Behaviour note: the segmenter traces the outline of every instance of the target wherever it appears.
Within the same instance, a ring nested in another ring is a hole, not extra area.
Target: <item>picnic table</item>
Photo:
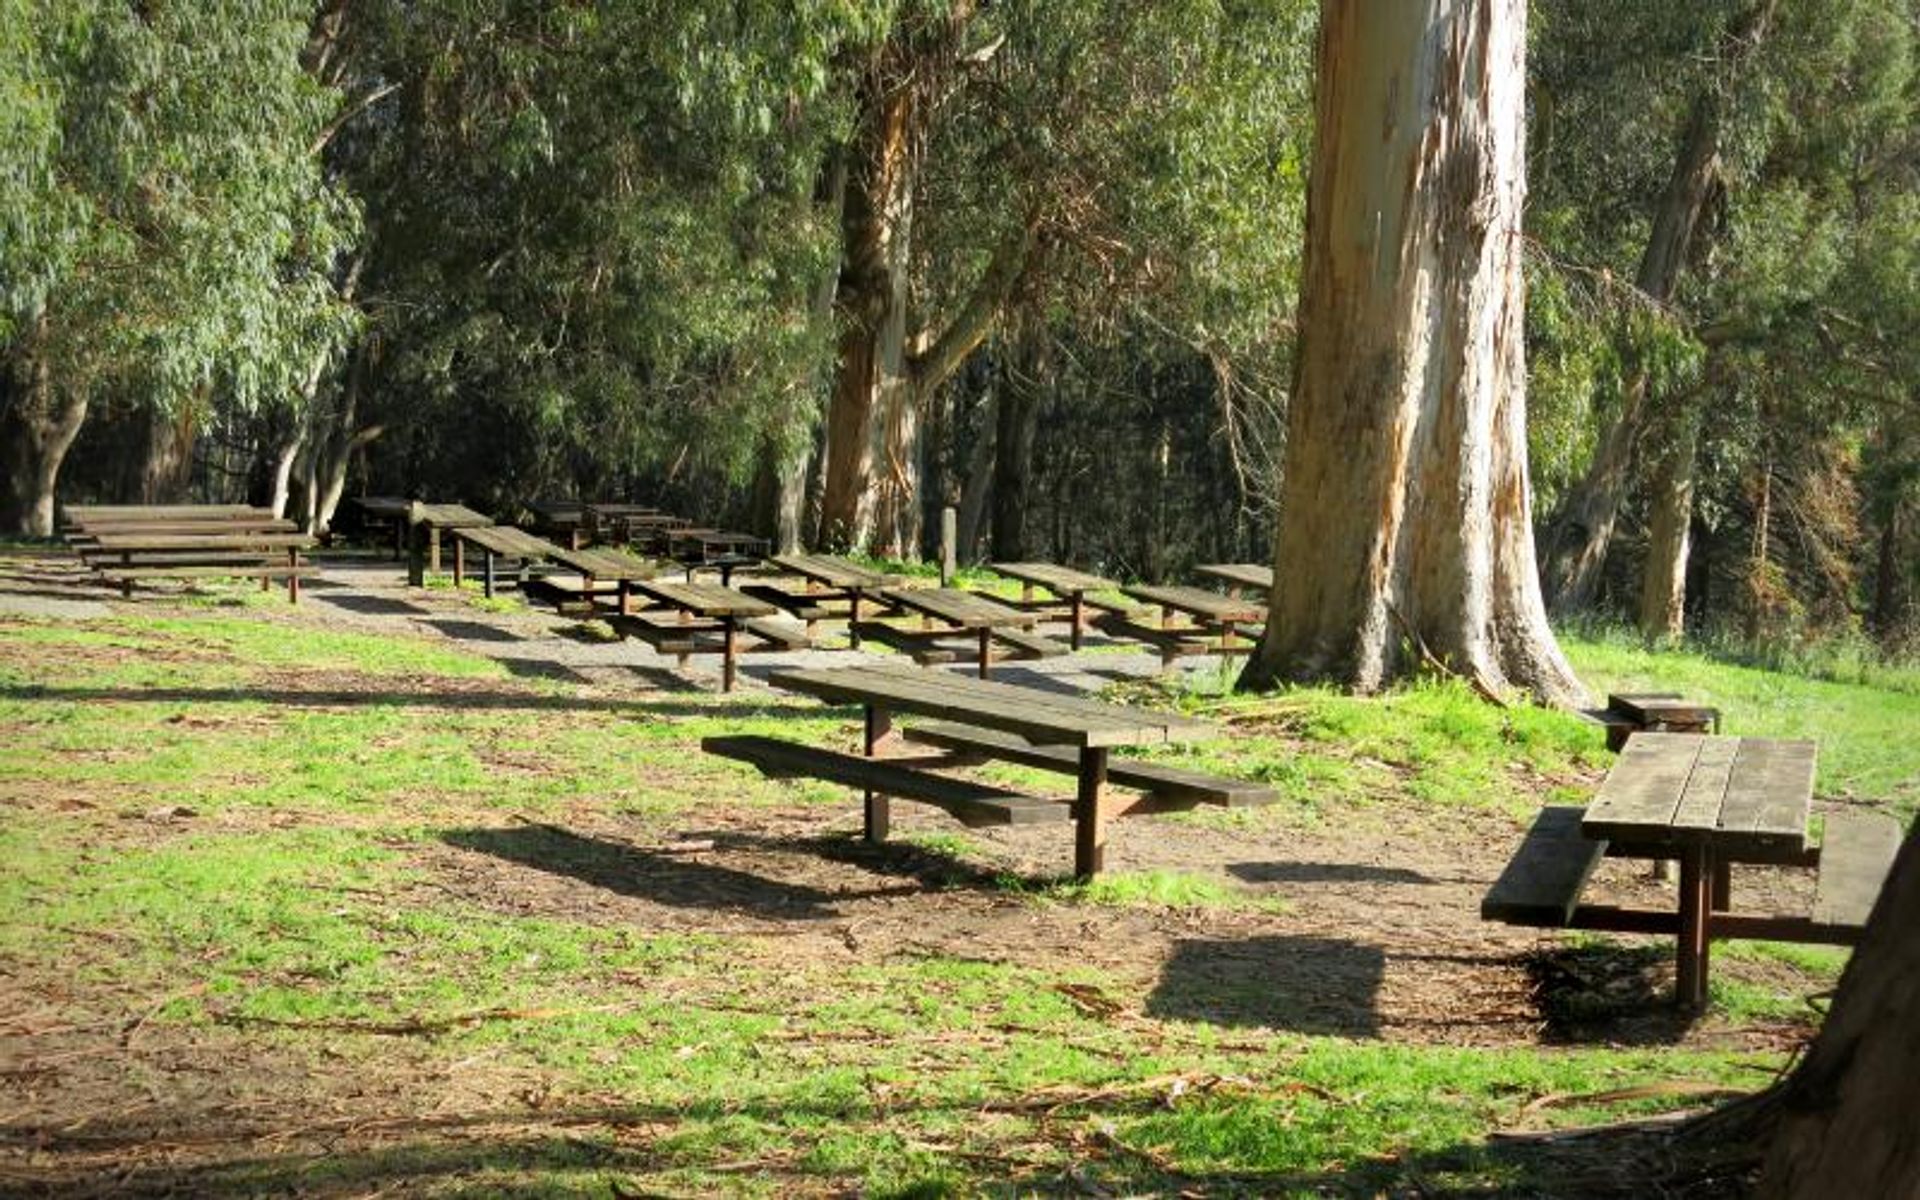
[[[650,611],[630,614],[615,624],[620,631],[634,633],[659,649],[677,654],[683,667],[689,654],[711,651],[723,654],[722,691],[731,693],[735,682],[739,635],[742,629],[779,648],[792,648],[793,638],[756,619],[773,616],[778,610],[772,603],[720,585],[636,578],[629,583],[632,590],[673,612],[671,621],[657,622]],[[712,644],[700,639],[697,635],[718,633]]]
[[[352,502],[361,513],[366,528],[386,527],[391,533],[393,561],[400,561],[405,551],[405,540],[408,527],[408,513],[412,502],[406,498],[394,496],[363,496],[354,498]]]
[[[860,704],[864,710],[862,757],[758,735],[708,737],[703,750],[750,763],[772,776],[810,776],[842,783],[864,792],[864,836],[883,842],[890,828],[890,797],[938,806],[969,825],[1005,825],[1071,821],[1075,827],[1075,873],[1086,879],[1103,869],[1107,821],[1121,817],[1188,809],[1202,803],[1234,806],[1269,803],[1276,794],[1260,785],[1129,759],[1109,761],[1112,747],[1160,745],[1216,737],[1214,727],[1179,715],[1110,704],[946,672],[884,666],[775,671],[772,684],[837,704]],[[996,758],[1075,777],[1073,801],[1023,794],[1003,788],[935,773],[936,768],[976,764]],[[883,758],[898,744],[892,722],[895,714],[932,719],[898,738],[950,750],[948,758],[890,763]],[[1115,795],[1109,785],[1135,790],[1136,796]]]
[[[1194,568],[1197,573],[1217,580],[1225,584],[1229,598],[1239,599],[1243,589],[1250,589],[1264,595],[1271,593],[1274,582],[1273,568],[1269,565],[1252,563],[1201,564]]]
[[[411,532],[413,555],[409,570],[409,583],[420,587],[426,573],[439,573],[441,569],[441,536],[443,531],[493,526],[492,518],[459,504],[451,503],[429,504],[416,501],[408,503],[405,518]]]
[[[757,535],[727,531],[687,527],[665,530],[670,556],[687,568],[688,580],[692,580],[696,571],[705,568],[719,571],[722,586],[730,586],[733,572],[740,567],[757,565],[763,558],[767,545],[766,539]]]
[[[313,573],[313,568],[300,562],[300,552],[315,544],[311,535],[275,528],[266,530],[211,524],[197,532],[179,532],[176,524],[162,521],[155,532],[132,527],[111,526],[102,532],[89,533],[84,544],[75,545],[82,558],[107,582],[118,586],[129,597],[136,582],[151,578],[208,578],[232,576],[258,576],[265,591],[275,578],[286,579],[290,603],[298,603],[300,577]],[[247,524],[283,525],[271,520]]]
[[[477,527],[457,527],[450,530],[454,543],[453,578],[456,589],[461,586],[465,573],[465,547],[470,544],[477,548],[483,555],[482,574],[484,596],[490,598],[494,595],[496,583],[495,559],[499,558],[518,561],[518,580],[524,584],[533,565],[543,562],[560,548],[553,543],[511,526],[481,526]]]
[[[1546,807],[1482,905],[1482,916],[1517,924],[1676,935],[1677,1000],[1695,1010],[1706,1003],[1711,938],[1750,938],[1848,945],[1857,941],[1900,840],[1899,824],[1881,813],[1847,812],[1826,815],[1821,844],[1810,843],[1809,823],[1817,754],[1814,742],[1703,734],[1647,732],[1631,737],[1588,807]],[[1677,908],[1668,912],[1580,902],[1581,893],[1602,856],[1677,860],[1681,863]],[[1811,916],[1745,914],[1732,911],[1732,866],[1766,863],[1819,869]]]
[[[572,500],[541,500],[524,502],[522,506],[531,517],[529,524],[531,532],[548,537],[563,538],[569,549],[580,549],[586,522],[585,504]]]
[[[1022,582],[1022,604],[1035,605],[1034,587],[1041,587],[1067,603],[1071,650],[1081,650],[1085,621],[1086,599],[1089,593],[1116,590],[1119,585],[1111,580],[1067,567],[1045,562],[995,562],[990,565],[996,572]]]
[[[595,595],[606,591],[617,596],[617,611],[621,616],[630,615],[632,586],[637,581],[650,579],[661,573],[660,565],[619,551],[593,548],[569,549],[553,546],[547,552],[548,559],[579,574],[583,579],[572,599],[584,599],[590,610]],[[563,594],[570,590],[548,578],[543,585]],[[601,589],[602,581],[612,581],[611,589]]]
[[[940,622],[942,627],[911,631],[878,621],[861,623],[858,630],[861,635],[892,644],[924,662],[943,660],[936,643],[959,634],[972,634],[977,643],[976,660],[978,676],[983,679],[989,676],[993,643],[998,640],[1010,648],[1010,657],[1049,657],[1067,652],[1059,643],[1024,632],[1039,622],[1039,613],[1024,611],[964,589],[892,587],[881,590],[881,597],[898,609],[920,614],[924,625]]]
[[[1159,648],[1163,665],[1185,654],[1232,654],[1248,652],[1252,646],[1240,638],[1240,625],[1258,625],[1267,618],[1264,604],[1194,587],[1135,584],[1122,587],[1124,595],[1161,610],[1157,627],[1143,623],[1133,613],[1105,612],[1097,622],[1110,634],[1147,642]]]
[[[860,611],[863,600],[879,601],[879,593],[897,582],[892,576],[863,567],[839,556],[816,554],[783,554],[769,557],[767,561],[782,570],[802,577],[806,582],[806,613],[817,613],[820,600],[845,599],[849,605],[848,612],[850,643],[856,650],[860,644]],[[775,600],[793,610],[798,604]],[[809,622],[819,618],[809,615]]]

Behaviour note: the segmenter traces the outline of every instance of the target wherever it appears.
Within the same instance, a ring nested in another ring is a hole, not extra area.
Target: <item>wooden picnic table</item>
[[[408,525],[407,517],[411,501],[404,497],[394,496],[363,496],[353,498],[352,502],[365,518],[373,518],[375,523],[384,524],[391,532],[393,561],[400,561],[405,554]]]
[[[571,500],[537,500],[524,502],[522,506],[531,517],[532,531],[542,535],[563,536],[569,548],[579,549],[585,532],[586,519],[585,506],[582,502]]]
[[[469,543],[479,549],[483,557],[482,572],[483,594],[489,598],[494,595],[496,583],[496,558],[515,560],[519,563],[518,575],[523,583],[531,566],[544,561],[560,548],[551,542],[511,526],[481,526],[477,527],[457,527],[449,531],[454,541],[453,576],[455,588],[461,587],[465,572],[465,548]]]
[[[1250,589],[1264,595],[1271,593],[1274,581],[1274,572],[1270,565],[1251,563],[1198,564],[1194,569],[1197,573],[1220,581],[1227,586],[1227,596],[1236,599],[1240,598],[1243,589]]]
[[[300,563],[300,552],[314,544],[315,539],[303,533],[279,531],[260,532],[212,525],[199,532],[177,532],[172,524],[161,524],[158,532],[131,529],[97,533],[88,544],[76,546],[81,558],[129,597],[136,582],[147,579],[237,576],[259,576],[263,590],[270,588],[273,578],[286,578],[290,603],[298,603],[300,578],[314,569]]]
[[[1899,824],[1883,814],[1850,812],[1828,815],[1821,846],[1810,845],[1809,824],[1817,751],[1811,741],[1737,737],[1710,734],[1645,732],[1632,735],[1587,808],[1550,807],[1541,811],[1533,829],[1482,905],[1483,916],[1515,923],[1676,935],[1677,1000],[1697,1010],[1707,999],[1710,939],[1716,937],[1852,944],[1858,937],[1900,840]],[[1602,855],[1680,861],[1677,912],[1581,903],[1580,893]],[[1738,863],[1817,867],[1816,897],[1810,917],[1734,913],[1731,868]]]
[[[430,504],[412,501],[408,506],[405,519],[413,532],[414,556],[410,571],[410,583],[417,587],[424,583],[424,573],[439,573],[441,569],[441,531],[493,526],[494,521],[486,515],[456,503]],[[425,557],[423,564],[421,556],[423,549]],[[424,535],[424,548],[420,542]]]
[[[995,562],[990,565],[997,572],[1022,582],[1022,603],[1031,605],[1035,602],[1034,587],[1041,587],[1067,602],[1070,627],[1070,647],[1075,651],[1081,649],[1085,624],[1085,604],[1088,593],[1116,590],[1119,586],[1115,581],[1060,565],[1043,562]]]
[[[1264,622],[1267,608],[1258,602],[1226,596],[1210,590],[1193,587],[1133,584],[1122,587],[1124,595],[1161,609],[1158,630],[1142,625],[1126,614],[1107,614],[1105,628],[1119,636],[1135,637],[1160,646],[1163,664],[1184,653],[1236,654],[1251,650],[1251,644],[1240,641],[1240,625]]]
[[[1115,705],[941,671],[923,671],[887,666],[862,667],[777,671],[770,677],[773,685],[835,703],[860,704],[864,710],[864,748],[867,758],[879,757],[890,741],[893,714],[911,714],[1014,735],[1027,747],[1067,747],[1075,753],[1076,797],[1068,813],[1075,825],[1075,872],[1084,879],[1103,869],[1107,819],[1165,809],[1150,796],[1129,803],[1107,794],[1110,747],[1145,746],[1200,740],[1218,735],[1214,727],[1179,715]],[[980,789],[974,796],[943,794],[938,785],[961,782],[937,777],[894,774],[899,784],[915,790],[910,796],[959,810],[997,809],[1007,822],[1048,819],[1059,803]],[[887,793],[870,788],[865,791],[865,832],[868,840],[884,841],[891,821]]]
[[[690,582],[699,569],[709,569],[719,571],[722,586],[730,586],[733,572],[738,568],[756,565],[762,561],[767,547],[767,540],[757,535],[719,530],[680,529],[667,531],[670,556],[687,567],[687,576]]]
[[[839,556],[816,554],[783,554],[770,557],[766,560],[780,569],[800,576],[807,581],[808,593],[818,598],[845,598],[849,603],[849,632],[852,648],[859,649],[860,635],[857,629],[863,599],[877,599],[880,591],[897,583],[895,578],[859,565]]]
[[[617,584],[617,608],[621,615],[630,615],[632,586],[636,581],[650,579],[661,573],[660,565],[619,551],[593,548],[573,550],[555,546],[547,552],[549,559],[582,575],[587,599],[590,605],[594,588],[600,580],[611,580]]]
[[[940,621],[946,628],[933,633],[933,637],[950,636],[954,632],[974,634],[977,642],[976,663],[979,678],[987,679],[992,659],[992,644],[996,637],[1013,636],[1016,650],[1025,642],[1037,643],[1044,639],[1020,639],[1013,631],[1030,628],[1038,622],[1039,614],[1012,607],[975,592],[954,588],[924,588],[894,587],[881,590],[881,597],[898,608],[921,614],[923,622]],[[928,635],[901,631],[892,635],[912,644],[916,636],[925,639]],[[871,634],[879,633],[871,623],[866,630]]]
[[[684,637],[699,631],[692,623],[702,620],[720,633],[719,652],[723,655],[722,692],[731,692],[735,682],[739,634],[743,621],[774,615],[778,610],[773,604],[720,585],[637,578],[630,583],[633,590],[676,611],[678,624],[663,632]],[[690,645],[679,654],[683,666],[687,654],[698,650]]]

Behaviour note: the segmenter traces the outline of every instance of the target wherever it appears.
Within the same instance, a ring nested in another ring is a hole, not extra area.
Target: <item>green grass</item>
[[[708,870],[643,848],[712,830],[761,836],[773,806],[819,805],[851,824],[858,806],[844,788],[775,781],[696,750],[713,733],[766,733],[850,749],[857,713],[755,695],[605,697],[567,683],[530,684],[436,641],[365,636],[217,609],[197,616],[0,625],[0,970],[63,995],[125,997],[134,1008],[90,1013],[110,1054],[136,1019],[155,1037],[218,1030],[261,1060],[299,1065],[298,1089],[403,1065],[435,1081],[481,1072],[482,1109],[531,1114],[463,1141],[420,1132],[323,1156],[238,1154],[196,1180],[209,1191],[380,1190],[401,1181],[481,1194],[852,1192],[886,1196],[1092,1192],[1393,1193],[1434,1179],[1474,1188],[1526,1170],[1481,1142],[1490,1129],[1623,1119],[1693,1104],[1684,1093],[1581,1100],[1667,1081],[1744,1090],[1764,1084],[1782,1055],[1589,1042],[1556,1048],[1403,1043],[1404,1032],[1333,1034],[1282,1017],[1237,1023],[1167,999],[1176,980],[1069,952],[996,961],[986,940],[950,947],[937,934],[869,950],[831,891],[813,901],[821,913],[748,919],[660,882]],[[1456,684],[1426,684],[1367,701],[1316,688],[1240,698],[1214,683],[1189,691],[1133,686],[1115,694],[1229,722],[1233,736],[1154,757],[1269,780],[1282,796],[1273,807],[1179,818],[1255,832],[1413,823],[1441,834],[1462,811],[1514,812],[1588,789],[1607,760],[1590,725],[1530,708],[1493,709]],[[1797,733],[1823,740],[1823,787],[1912,808],[1912,693],[1575,640],[1568,650],[1597,689],[1663,686],[1723,704],[1734,732]],[[1089,885],[1030,879],[940,888],[902,875],[871,886],[987,919],[1017,939],[1025,921],[1082,922],[1090,946],[1147,927],[1230,944],[1287,929],[1290,901],[1206,871],[1160,869],[1109,873]],[[1845,952],[1764,942],[1716,947],[1715,1023],[1806,1025],[1809,995],[1833,986]],[[905,835],[924,854],[993,870],[991,840],[935,827]],[[628,916],[626,888],[684,903],[670,928]],[[1279,980],[1241,972],[1211,985],[1257,1012]],[[1014,770],[1001,777],[1058,788],[1062,776]],[[588,898],[578,912],[549,903],[560,891]]]

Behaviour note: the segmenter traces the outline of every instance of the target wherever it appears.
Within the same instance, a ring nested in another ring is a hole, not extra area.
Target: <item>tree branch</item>
[[[1032,256],[1037,222],[1029,220],[1014,234],[1001,243],[969,296],[946,326],[938,335],[920,334],[912,338],[909,371],[916,394],[924,394],[944,382],[991,331],[1001,309],[1025,273]]]

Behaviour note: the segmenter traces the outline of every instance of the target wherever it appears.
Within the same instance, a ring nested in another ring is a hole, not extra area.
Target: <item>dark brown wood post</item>
[[[1714,864],[1712,875],[1711,904],[1713,912],[1726,912],[1731,910],[1731,864],[1723,859],[1717,859]]]
[[[1085,747],[1081,749],[1077,792],[1074,810],[1076,827],[1075,850],[1075,875],[1081,879],[1089,879],[1103,870],[1105,837],[1101,806],[1108,765],[1108,750],[1103,747]]]
[[[457,529],[451,532],[453,546],[453,581],[456,589],[461,587],[465,572],[465,563],[464,554],[465,540]]]
[[[737,642],[737,618],[731,614],[722,617],[723,623],[723,692],[729,693],[733,690],[736,672]]]
[[[1082,643],[1084,616],[1084,593],[1076,589],[1071,595],[1070,601],[1071,605],[1070,616],[1071,625],[1070,634],[1070,645],[1072,650],[1076,652],[1082,648]]]
[[[300,555],[298,546],[289,546],[288,551],[288,563],[290,570],[288,578],[289,600],[290,604],[298,604],[300,592]]]
[[[493,598],[495,587],[495,555],[490,548],[483,547],[483,595],[489,599]]]
[[[869,842],[878,843],[887,839],[890,826],[890,802],[885,795],[867,789],[864,795],[864,836]],[[869,703],[865,711],[864,748],[867,758],[878,757],[878,751],[891,732],[891,714],[885,710]]]
[[[407,531],[407,541],[410,549],[408,575],[409,587],[424,587],[426,567],[423,558],[425,536],[423,506],[419,501],[412,501],[403,520]]]
[[[982,626],[978,631],[978,677],[983,680],[988,678],[991,660],[991,645],[992,631],[990,627]]]
[[[861,639],[859,631],[861,593],[858,586],[850,590],[849,631],[850,645],[852,649],[858,650],[861,645]]]
[[[1681,1007],[1694,1011],[1704,1008],[1706,1003],[1710,944],[1708,936],[1713,866],[1711,853],[1704,847],[1686,847],[1680,853],[1679,924],[1676,961],[1676,999]]]

